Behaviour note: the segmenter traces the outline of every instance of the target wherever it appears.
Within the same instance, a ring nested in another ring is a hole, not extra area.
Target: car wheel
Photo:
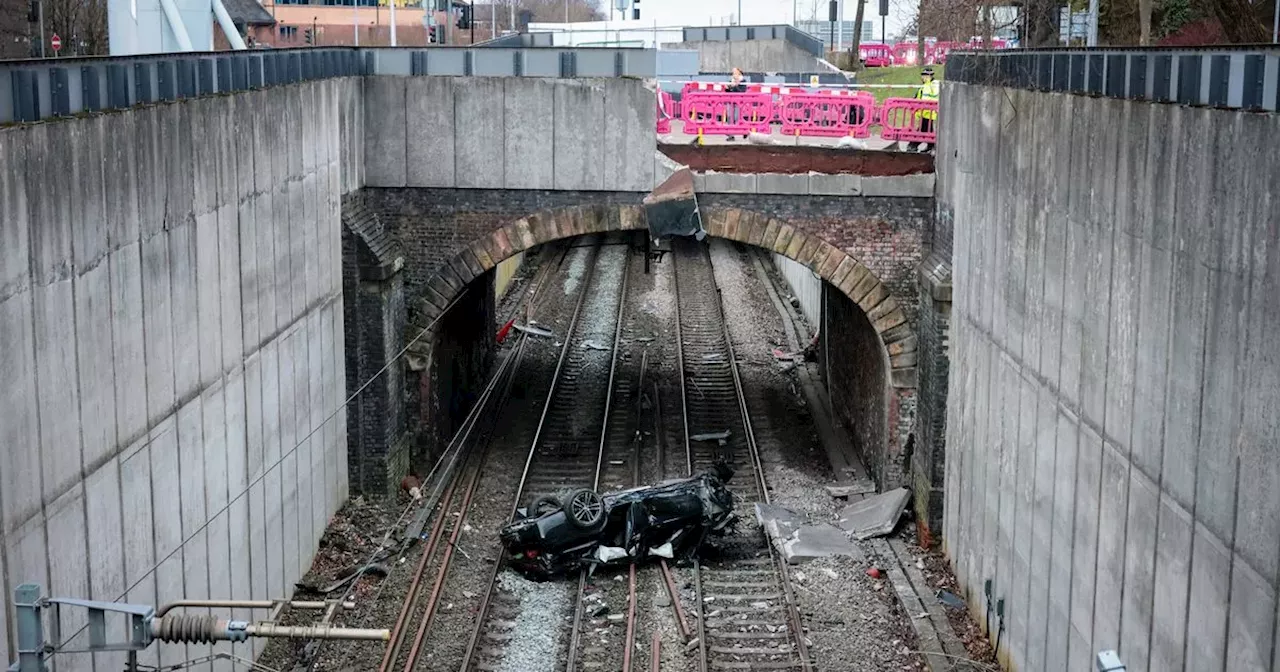
[[[604,509],[602,499],[594,490],[582,489],[573,492],[568,499],[568,504],[564,509],[570,522],[577,527],[584,529],[592,528],[599,524],[604,516]]]
[[[529,508],[529,517],[534,518],[553,512],[564,507],[557,498],[550,496],[542,496],[535,499]]]

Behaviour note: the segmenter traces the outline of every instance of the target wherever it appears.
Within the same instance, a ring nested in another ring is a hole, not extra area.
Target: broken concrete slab
[[[715,441],[722,445],[724,445],[730,435],[730,430],[724,430],[719,432],[712,432],[697,434],[690,436],[690,440],[700,442],[711,441]]]
[[[825,488],[831,497],[848,497],[861,494],[873,494],[876,490],[876,485],[871,479],[860,479],[855,481],[840,481],[833,484],[826,485]]]
[[[811,523],[803,516],[782,507],[756,502],[755,507],[757,521],[788,564],[797,564],[822,557],[845,556],[860,560],[864,557],[861,551],[851,542],[843,531],[827,523]]]
[[[865,558],[862,553],[849,539],[845,532],[829,524],[817,523],[802,526],[788,539],[781,544],[780,551],[788,564],[798,564],[822,557],[841,556],[851,557],[859,561]]]
[[[643,200],[650,236],[656,240],[670,236],[694,236],[700,241],[705,235],[697,203],[692,172],[686,168],[677,171],[650,193]]]
[[[841,510],[838,523],[841,528],[853,534],[856,539],[862,540],[891,533],[895,527],[910,498],[910,491],[906,487],[894,490],[861,500],[850,505]]]

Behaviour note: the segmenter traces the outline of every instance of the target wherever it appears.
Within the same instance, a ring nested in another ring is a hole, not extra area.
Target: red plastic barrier
[[[875,116],[874,96],[860,92],[852,95],[824,95],[820,94],[792,95],[785,98],[780,106],[781,132],[789,136],[799,135],[809,137],[836,137],[851,136],[859,138],[870,137],[870,126]]]
[[[936,143],[936,129],[926,132],[920,130],[924,118],[922,113],[932,111],[936,122],[938,106],[937,101],[913,99],[890,98],[885,100],[881,107],[880,122],[882,126],[881,137],[886,140]]]
[[[682,97],[681,112],[684,133],[688,135],[745,135],[751,132],[767,134],[771,133],[771,121],[774,115],[772,95],[766,94],[705,92],[689,92]]]

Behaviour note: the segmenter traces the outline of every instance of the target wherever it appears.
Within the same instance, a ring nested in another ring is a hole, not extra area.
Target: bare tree
[[[107,7],[106,0],[43,0],[44,12],[45,35],[41,39],[50,39],[55,33],[61,38],[63,45],[62,54],[71,56],[108,54],[109,50],[107,26]]]
[[[857,4],[852,38],[851,40],[849,64],[851,70],[856,71],[861,69],[861,62],[859,56],[859,52],[865,13],[866,0],[854,0]]]

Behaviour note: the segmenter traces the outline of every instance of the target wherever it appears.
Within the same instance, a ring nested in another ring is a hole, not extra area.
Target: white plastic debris
[[[652,555],[664,558],[671,559],[674,557],[673,548],[671,542],[667,542],[657,547],[649,549],[649,553]]]
[[[603,563],[607,563],[627,556],[625,549],[618,547],[613,547],[601,545],[596,549],[596,558]]]

